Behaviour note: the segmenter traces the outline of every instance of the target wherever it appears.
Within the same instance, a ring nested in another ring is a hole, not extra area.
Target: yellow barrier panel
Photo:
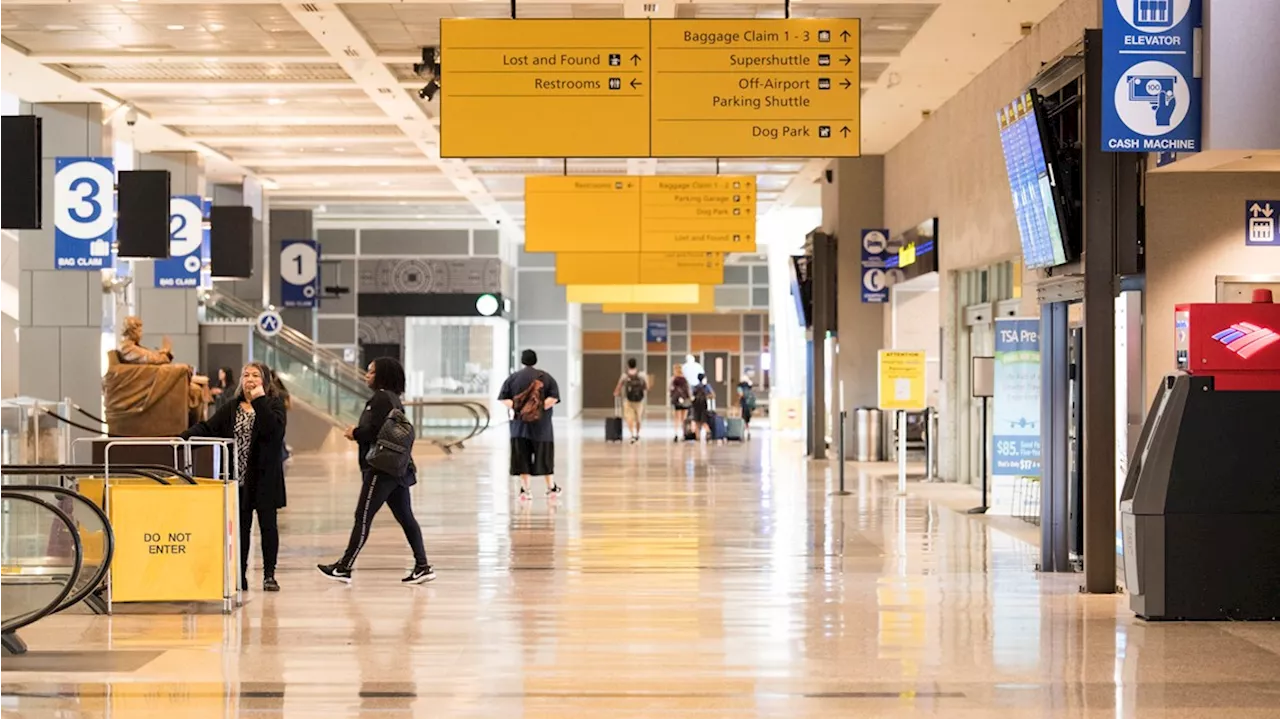
[[[587,304],[626,303],[695,303],[699,301],[701,288],[697,285],[683,284],[679,285],[566,285],[566,297],[568,302]]]
[[[441,55],[449,64],[449,82],[440,91],[442,157],[640,157],[649,155],[649,26],[645,20],[523,20],[446,18],[440,21]]]
[[[559,253],[556,258],[556,282],[563,285],[614,285],[681,284],[716,285],[723,283],[724,257],[719,253],[680,252],[620,254],[602,253],[575,253]]]
[[[221,601],[224,597],[224,564],[229,530],[224,524],[224,499],[229,493],[220,482],[195,485],[124,484],[112,479],[108,492],[109,512],[116,539],[116,547],[111,572],[111,592],[113,602],[150,601]]]
[[[607,176],[599,177],[526,177],[525,182],[525,250],[531,252],[651,253],[656,252],[755,252],[756,208],[757,203],[755,178],[750,176]]]

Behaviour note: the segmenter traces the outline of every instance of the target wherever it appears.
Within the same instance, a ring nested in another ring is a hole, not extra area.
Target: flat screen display
[[[1057,189],[1045,151],[1037,98],[1034,92],[1028,92],[997,113],[1002,147],[1020,235],[1024,266],[1028,268],[1041,268],[1065,264],[1068,259],[1061,218],[1056,200]]]

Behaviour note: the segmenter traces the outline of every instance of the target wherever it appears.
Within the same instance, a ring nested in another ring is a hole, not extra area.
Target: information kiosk
[[[1239,620],[1280,618],[1280,305],[1275,304],[1269,290],[1256,290],[1251,304],[1182,304],[1175,308],[1176,355],[1179,374],[1166,377],[1146,418],[1121,496],[1125,580],[1132,611],[1148,620]]]

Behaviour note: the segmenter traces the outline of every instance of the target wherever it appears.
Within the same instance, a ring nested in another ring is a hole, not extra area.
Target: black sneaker
[[[263,590],[266,592],[280,592],[280,586],[273,576],[264,578]]]
[[[350,584],[352,581],[352,573],[350,569],[336,563],[327,565],[317,565],[317,569],[326,576],[336,581]]]
[[[422,566],[415,566],[408,576],[401,580],[403,584],[421,584],[433,581],[436,577],[434,570],[429,564]]]
[[[558,484],[554,485],[546,491],[547,496],[557,496],[563,492],[562,488]]]
[[[530,496],[528,492],[525,488],[521,487],[519,491],[518,498],[522,500],[526,500],[530,498]]]

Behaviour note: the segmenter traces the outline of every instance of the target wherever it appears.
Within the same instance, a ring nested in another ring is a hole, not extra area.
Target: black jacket
[[[286,506],[286,494],[283,467],[283,453],[287,416],[283,401],[278,396],[263,396],[252,401],[255,417],[251,447],[238,449],[249,452],[247,476],[243,478],[244,493],[259,509],[277,509]],[[195,437],[210,437],[234,439],[235,417],[242,395],[238,395],[217,409],[213,415],[206,420],[193,425],[180,435],[184,439]]]
[[[379,390],[367,401],[353,434],[358,446],[358,458],[361,471],[366,474],[372,473],[365,458],[376,442],[380,431],[392,409],[404,410],[403,404],[398,396],[387,390]],[[416,467],[411,459],[408,473],[402,478],[396,478],[405,486],[413,486],[416,482]],[[379,477],[387,477],[380,473]]]

